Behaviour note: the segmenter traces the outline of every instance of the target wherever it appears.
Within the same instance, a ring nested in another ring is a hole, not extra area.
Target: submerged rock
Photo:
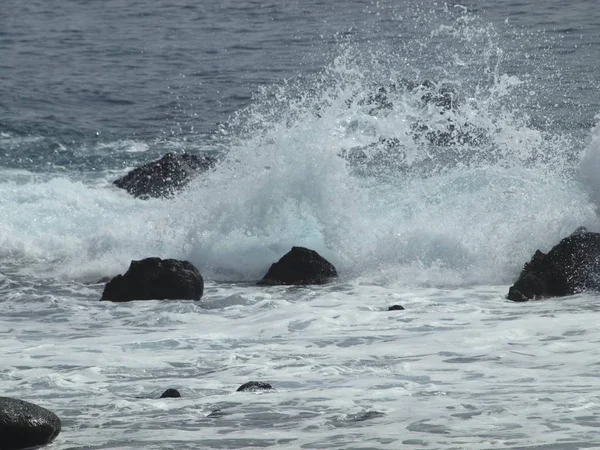
[[[220,409],[216,409],[212,411],[205,417],[210,418],[217,418],[225,416],[231,414]]]
[[[546,254],[538,250],[535,253],[530,262],[526,263],[517,281],[510,287],[507,298],[514,301],[520,302],[542,297],[565,296],[587,291],[600,291],[600,233],[589,232],[584,228],[578,228],[573,234],[562,240]]]
[[[204,283],[201,274],[190,262],[172,259],[149,258],[137,261],[132,261],[128,271],[123,275],[118,275],[106,284],[101,300],[118,301],[165,299],[184,299],[199,300],[203,294]]]
[[[164,391],[160,397],[161,398],[179,398],[182,396],[181,395],[178,390],[171,388]]]
[[[371,410],[367,410],[352,414],[345,414],[337,416],[328,421],[328,424],[333,426],[337,428],[344,427],[351,427],[356,425],[356,423],[362,422],[379,418],[384,417],[385,413],[379,411]]]
[[[54,413],[46,409],[31,403],[16,399],[4,397],[0,397],[0,448],[3,450],[15,450],[28,448],[47,444],[53,441],[59,433],[61,429],[61,421]]]
[[[268,390],[273,389],[271,385],[269,383],[263,382],[251,381],[244,384],[237,389],[236,392],[253,391]]]
[[[112,183],[116,186],[125,190],[134,196],[144,199],[150,198],[171,197],[188,183],[194,175],[212,168],[217,162],[216,158],[209,156],[202,156],[187,154],[179,154],[167,153],[161,159],[151,162],[133,170],[121,178]]]
[[[277,262],[272,265],[263,279],[258,282],[259,285],[298,285],[325,284],[338,276],[337,272],[334,266],[313,250],[302,247],[292,247],[291,251],[286,254]]]

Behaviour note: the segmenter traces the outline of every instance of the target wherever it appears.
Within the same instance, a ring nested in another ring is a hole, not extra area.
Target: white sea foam
[[[582,179],[587,189],[588,195],[597,207],[600,206],[600,124],[597,124],[592,130],[584,153],[581,162],[579,169],[582,176]],[[600,115],[595,118],[600,121]]]
[[[404,87],[408,78],[419,76],[409,57],[397,63],[389,58],[383,64],[379,49],[366,59],[362,47],[349,46],[316,78],[265,91],[249,109],[240,112],[229,127],[229,149],[216,169],[201,175],[175,200],[137,200],[93,177],[90,182],[36,175],[28,179],[9,171],[0,186],[3,217],[0,229],[3,256],[37,261],[36,270],[69,279],[90,279],[123,271],[131,259],[155,256],[190,259],[209,279],[253,281],[294,244],[314,248],[338,266],[344,280],[356,277],[417,286],[453,286],[508,283],[537,248],[546,249],[581,225],[598,229],[594,206],[576,176],[572,138],[541,131],[529,125],[528,116],[515,106],[514,90],[525,84],[514,76],[503,75],[493,29],[476,27],[468,21],[458,21],[454,28],[440,28],[430,39],[455,39],[455,46],[467,42],[488,56],[482,61],[468,60],[471,69],[479,68],[480,78],[475,90],[462,65],[445,67],[438,83],[453,83],[458,107],[450,111],[422,100],[427,91],[423,86]],[[415,130],[425,123],[428,132],[447,132],[450,122],[476,140],[437,145]],[[384,87],[386,99],[378,104],[371,98]],[[583,163],[593,186],[593,163]],[[124,141],[125,151],[143,144]],[[594,133],[586,161],[594,156]],[[352,152],[363,152],[363,157],[348,161]]]
[[[77,287],[77,298],[23,295],[12,300],[2,319],[8,334],[4,340],[2,383],[5,390],[55,410],[63,419],[63,429],[55,448],[101,447],[106,448],[252,448],[272,445],[281,448],[345,448],[358,442],[379,449],[407,446],[486,448],[551,444],[561,439],[567,444],[594,442],[594,415],[598,407],[594,380],[599,376],[594,326],[597,298],[587,295],[522,305],[504,301],[505,286],[457,290],[405,289],[400,285],[383,287],[353,283],[317,288],[265,288],[208,283],[206,300],[199,302],[150,302],[115,305],[97,302],[101,286]],[[262,393],[237,393],[235,388],[249,380],[269,381],[276,390]],[[181,390],[182,399],[157,399],[169,386]],[[404,304],[406,311],[385,311],[393,302]],[[222,302],[221,309],[203,306]]]
[[[106,143],[102,143],[98,145],[98,150],[101,150],[115,152],[140,153],[147,152],[150,146],[145,142],[134,140],[124,140],[122,141]]]

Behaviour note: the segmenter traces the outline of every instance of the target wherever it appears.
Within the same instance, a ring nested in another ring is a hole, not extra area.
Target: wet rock
[[[181,395],[178,390],[171,388],[164,391],[160,397],[161,398],[179,398],[182,396]]]
[[[180,190],[197,174],[214,167],[217,161],[215,157],[186,154],[179,154],[167,153],[161,159],[151,162],[133,170],[121,178],[112,183],[118,187],[126,190],[135,197],[146,199],[152,197],[158,198],[165,197],[170,197]]]
[[[538,298],[570,295],[587,291],[600,291],[600,234],[588,231],[582,227],[577,229],[575,233],[562,240],[546,254],[537,249],[530,262],[526,263],[517,281],[510,287],[507,297],[511,301],[521,302]]]
[[[405,308],[403,306],[399,305],[393,305],[389,307],[388,310],[389,311],[405,310]]]
[[[264,390],[268,390],[273,389],[271,385],[269,383],[263,382],[251,381],[244,384],[237,389],[236,392],[240,392],[251,391],[251,392]]]
[[[300,285],[325,284],[338,276],[335,267],[316,252],[316,251],[302,247],[292,247],[291,251],[286,254],[277,262],[272,265],[263,279],[258,282],[259,285]]]
[[[118,275],[106,284],[101,300],[106,300],[119,302],[123,301],[161,299],[185,299],[198,300],[202,297],[204,284],[201,274],[190,262],[172,259],[149,258],[137,261],[132,261],[128,271],[123,275]]]
[[[15,450],[28,448],[47,444],[53,441],[59,433],[61,429],[61,421],[54,413],[46,409],[31,403],[16,399],[4,397],[0,397],[0,448],[3,450]]]

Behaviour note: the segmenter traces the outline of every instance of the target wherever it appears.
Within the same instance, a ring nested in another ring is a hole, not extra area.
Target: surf
[[[110,186],[114,171],[79,180],[66,175],[34,176],[23,182],[10,175],[0,185],[4,218],[0,236],[5,260],[28,260],[49,276],[90,280],[122,272],[132,259],[156,256],[191,260],[208,279],[247,281],[259,279],[269,265],[295,245],[314,249],[336,265],[344,279],[434,287],[509,283],[536,248],[547,248],[582,224],[595,230],[597,222],[594,203],[581,179],[577,164],[586,145],[566,130],[539,126],[530,116],[534,94],[546,87],[536,84],[535,73],[514,74],[494,26],[482,23],[467,10],[451,9],[433,18],[423,14],[413,17],[407,26],[428,29],[394,45],[340,41],[328,64],[315,74],[262,88],[249,105],[216,130],[210,141],[221,151],[221,164],[194,180],[175,200],[135,200]],[[149,144],[138,140],[127,154],[144,153]]]

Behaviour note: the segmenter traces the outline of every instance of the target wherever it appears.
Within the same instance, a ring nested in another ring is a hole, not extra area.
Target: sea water
[[[4,340],[0,360],[1,394],[31,401],[58,413],[64,428],[50,449],[202,448],[381,449],[594,448],[600,446],[598,295],[592,293],[522,304],[506,301],[507,290],[536,249],[546,251],[581,225],[599,232],[600,164],[598,13],[593,2],[392,2],[136,2],[10,2],[0,15],[0,332]],[[104,278],[125,272],[131,260],[152,256],[187,259],[200,269],[206,284],[202,301],[100,302]],[[110,183],[130,169],[162,156],[167,151],[217,155],[221,163],[197,178],[173,199],[136,200]],[[340,280],[320,287],[256,287],[267,268],[296,244],[314,249],[337,266]],[[452,87],[452,109],[425,100],[427,81]],[[270,382],[273,391],[238,393],[236,388],[250,380]],[[166,388],[178,388],[182,399],[157,399]],[[450,125],[466,134],[437,142]],[[397,303],[404,311],[386,311]]]

